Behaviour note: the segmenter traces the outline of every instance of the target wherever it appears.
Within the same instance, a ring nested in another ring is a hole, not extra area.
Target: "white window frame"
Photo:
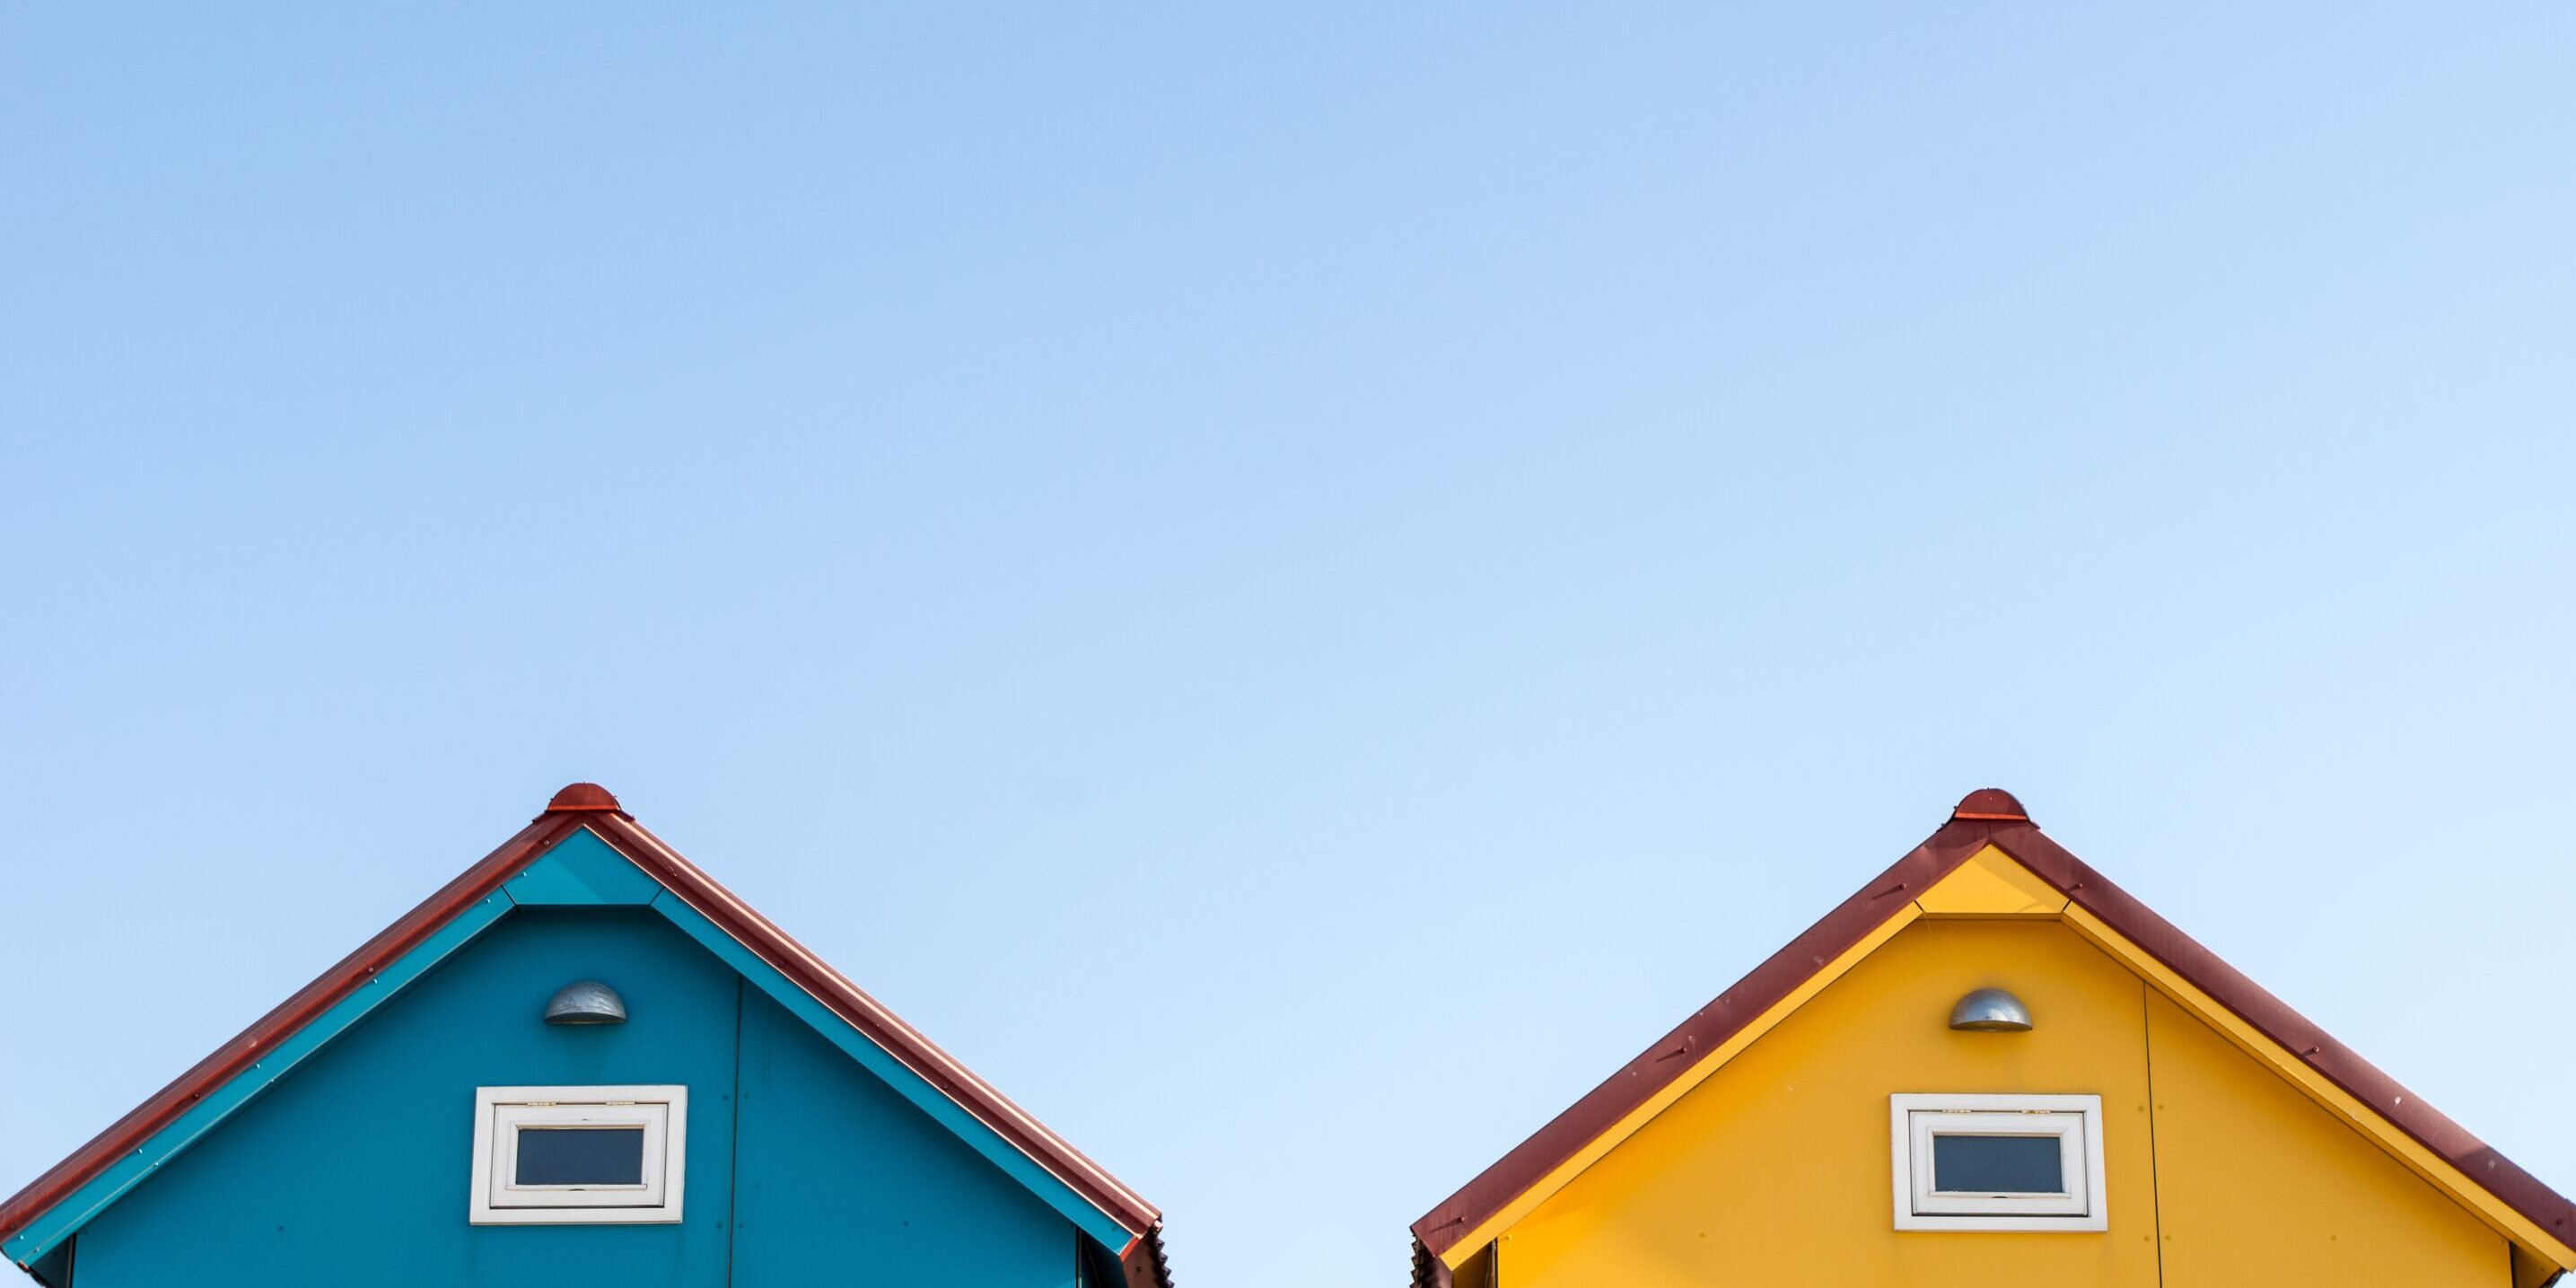
[[[682,1221],[685,1174],[687,1088],[679,1085],[619,1085],[611,1086],[505,1086],[476,1088],[469,1222],[478,1225],[529,1224],[670,1223]],[[609,1186],[518,1185],[516,1176],[518,1134],[523,1127],[640,1128],[643,1132],[642,1184]]]
[[[1894,1228],[1900,1231],[2102,1231],[2108,1229],[2100,1096],[2096,1095],[2011,1095],[1952,1093],[1901,1093],[1890,1096],[1890,1117]],[[1997,1195],[1933,1190],[1934,1137],[1944,1135],[1993,1135],[2055,1138],[2060,1149],[2061,1173],[2070,1186],[2064,1193]]]

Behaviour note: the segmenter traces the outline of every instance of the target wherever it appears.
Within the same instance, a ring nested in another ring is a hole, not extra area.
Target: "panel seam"
[[[2160,1162],[2157,1149],[2158,1111],[2154,1089],[2153,1066],[2152,1013],[2155,992],[2141,979],[2142,1011],[2142,1048],[2145,1066],[2149,1134],[2152,1220],[2151,1236],[2154,1246],[2158,1286],[2163,1288],[2165,1281],[2162,1245],[2165,1239],[2162,1223]]]
[[[744,1094],[742,1078],[743,1013],[745,980],[737,973],[736,1022],[734,1040],[728,1175],[728,1206],[726,1228],[727,1257],[725,1283],[730,1288],[734,1284],[739,1220],[739,1201],[741,1104]]]

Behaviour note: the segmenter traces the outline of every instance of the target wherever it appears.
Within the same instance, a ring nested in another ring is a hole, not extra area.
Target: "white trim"
[[[605,1104],[494,1104],[493,1111],[492,1170],[488,1201],[493,1208],[615,1207],[662,1207],[666,1175],[661,1163],[664,1158],[670,1105],[652,1102],[616,1102]],[[522,1145],[527,1129],[541,1130],[634,1130],[639,1137],[638,1182],[631,1184],[559,1184],[524,1182],[518,1177]]]
[[[622,1085],[618,1086],[482,1087],[476,1090],[469,1210],[470,1224],[675,1223],[682,1219],[685,1178],[687,1088],[679,1085]],[[517,1181],[517,1140],[521,1128],[634,1128],[643,1131],[641,1184],[598,1186],[520,1185]]]
[[[2104,1231],[2108,1226],[2100,1096],[2096,1095],[2028,1095],[1901,1093],[1890,1096],[1890,1130],[1894,1228],[1901,1231]],[[1941,1135],[2001,1135],[2055,1138],[2060,1151],[2061,1174],[2070,1187],[2059,1193],[1998,1195],[1943,1192],[1933,1189],[1933,1139]]]
[[[2080,1112],[1983,1112],[1952,1110],[1917,1110],[1909,1112],[1912,1208],[1917,1216],[1991,1214],[2077,1216],[2086,1215],[2085,1157],[2083,1131],[2087,1115]],[[2068,1188],[2052,1193],[1996,1193],[1944,1190],[1937,1187],[1935,1136],[2012,1137],[2053,1141],[2058,1157],[2058,1174]]]

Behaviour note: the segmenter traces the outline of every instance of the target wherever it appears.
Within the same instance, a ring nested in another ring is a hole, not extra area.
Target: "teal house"
[[[893,1285],[965,1288],[1169,1288],[1158,1211],[633,821],[605,789],[575,783],[517,835],[0,1207],[0,1252],[52,1288],[508,1285],[529,1288],[784,1288],[791,1285]]]

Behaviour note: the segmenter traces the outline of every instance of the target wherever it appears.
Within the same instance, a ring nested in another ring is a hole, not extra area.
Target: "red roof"
[[[2576,1241],[2576,1207],[2257,985],[2042,833],[2011,793],[1985,788],[1964,798],[1943,827],[1759,966],[1413,1224],[1419,1245],[1442,1254],[1593,1140],[1685,1073],[1692,1062],[1662,1058],[1677,1049],[1706,1051],[1722,1044],[1872,932],[1942,877],[1992,844],[2133,943],[2564,1244]]]
[[[328,1010],[568,836],[586,828],[696,910],[1130,1232],[1129,1244],[1118,1251],[1130,1285],[1167,1285],[1159,1238],[1160,1212],[639,824],[606,789],[585,782],[566,786],[529,825],[241,1033],[0,1205],[0,1240],[19,1231],[259,1059],[266,1051]]]

